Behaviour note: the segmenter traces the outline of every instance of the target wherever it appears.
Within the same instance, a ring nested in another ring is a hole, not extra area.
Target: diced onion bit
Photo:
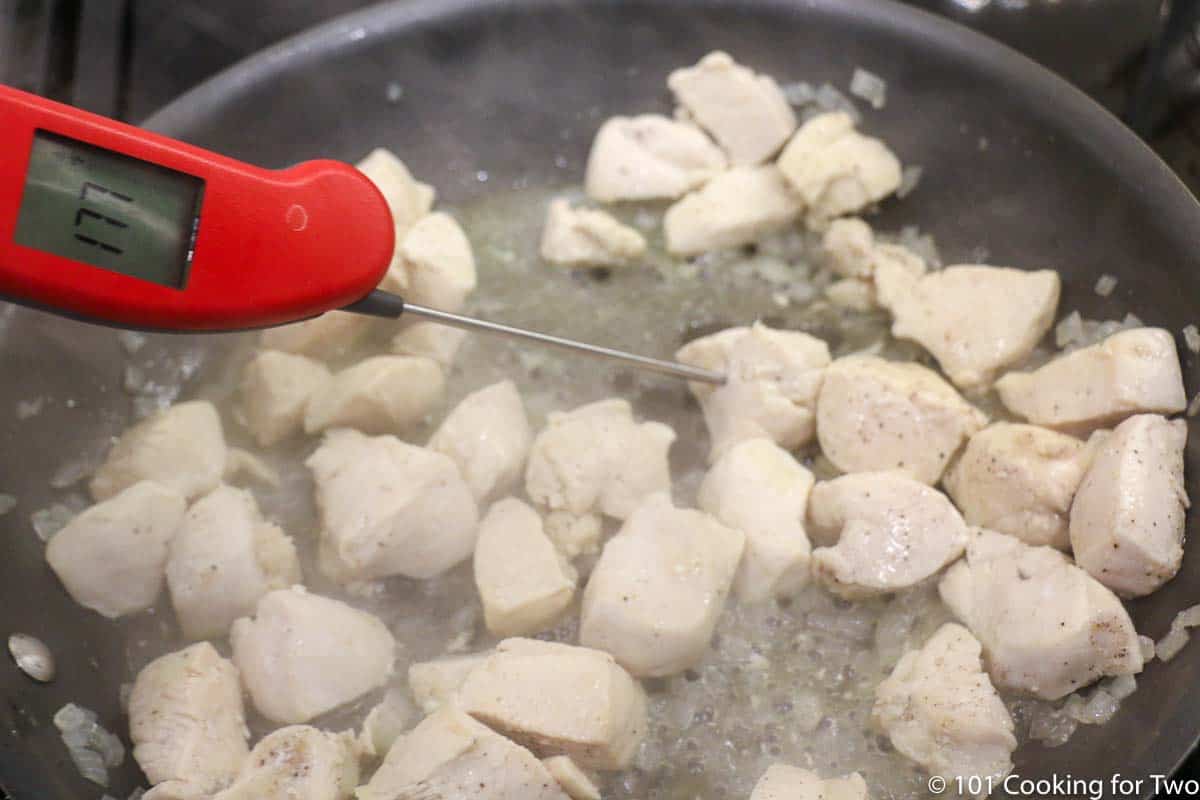
[[[1198,413],[1200,413],[1200,392],[1191,401],[1186,411],[1186,415],[1189,417],[1194,417]]]
[[[875,110],[882,109],[886,104],[886,95],[887,85],[885,81],[877,75],[861,68],[856,68],[852,76],[850,87],[850,93],[867,101]]]
[[[69,702],[54,715],[53,722],[58,729],[72,761],[82,777],[102,787],[108,787],[108,769],[119,766],[125,759],[125,748],[119,738],[100,725],[96,712]]]
[[[76,516],[77,511],[61,503],[57,503],[46,508],[36,511],[31,514],[30,520],[36,534],[43,542],[47,542]]]
[[[1100,276],[1095,285],[1094,291],[1098,295],[1105,297],[1110,296],[1118,284],[1118,279],[1114,276],[1105,274]]]
[[[1142,656],[1144,662],[1148,662],[1155,658],[1155,641],[1149,637],[1139,634],[1138,639]]]
[[[1063,745],[1071,738],[1079,724],[1077,720],[1060,709],[1051,709],[1039,712],[1032,718],[1029,729],[1030,737],[1041,742],[1044,746],[1053,748]]]
[[[17,506],[17,499],[14,495],[0,493],[0,517],[12,511]]]
[[[1055,343],[1060,349],[1082,339],[1084,335],[1083,321],[1080,313],[1076,310],[1059,322],[1055,329]]]
[[[785,97],[790,104],[796,106],[802,106],[815,103],[817,97],[815,88],[809,83],[801,81],[783,86],[782,91]]]
[[[896,196],[901,199],[905,198],[915,190],[919,184],[923,173],[923,167],[916,165],[905,166],[902,172],[900,184],[896,191]]]
[[[132,355],[138,352],[146,344],[148,337],[146,334],[132,331],[122,331],[117,334],[117,339],[121,347],[128,355]]]
[[[1157,657],[1164,662],[1173,659],[1186,645],[1189,639],[1188,628],[1200,627],[1200,603],[1182,610],[1174,618],[1167,634],[1155,644],[1155,652]]]
[[[1200,329],[1194,324],[1189,324],[1182,331],[1187,349],[1194,353],[1200,353]]]
[[[19,633],[11,635],[8,640],[8,647],[11,655],[19,668],[27,675],[35,680],[45,683],[51,681],[55,674],[55,666],[52,652],[42,641],[30,635]]]

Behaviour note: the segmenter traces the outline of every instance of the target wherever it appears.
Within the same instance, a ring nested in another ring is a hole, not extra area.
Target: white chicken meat
[[[263,737],[250,752],[239,775],[230,787],[215,794],[211,800],[350,800],[359,780],[359,747],[350,733],[329,733],[307,725],[294,725],[275,730]]]
[[[733,446],[710,469],[700,487],[697,500],[698,507],[729,527],[743,531],[746,537],[745,549],[734,583],[734,592],[742,602],[753,603],[796,593],[808,583],[811,548],[804,526],[808,497],[814,481],[813,475],[787,452],[767,439],[750,439]]]
[[[1047,545],[1065,550],[1069,547],[1068,516],[1075,493],[1095,451],[1095,445],[1049,429],[1019,423],[997,422],[974,434],[959,458],[947,471],[943,480],[944,487],[962,513],[967,523],[1013,536],[1031,545]]]
[[[928,267],[920,256],[902,245],[876,242],[873,231],[867,223],[858,218],[841,218],[831,221],[823,237],[822,244],[828,266],[842,278],[826,288],[826,298],[835,305],[859,311],[868,311],[878,307],[876,275],[882,272],[899,270],[916,280],[926,273]]]
[[[344,355],[362,338],[369,328],[371,320],[368,316],[342,311],[331,311],[314,318],[265,330],[260,335],[260,344],[265,349],[285,352],[326,360]]]
[[[305,432],[312,434],[333,428],[350,427],[369,433],[400,433],[420,422],[443,401],[445,384],[441,366],[429,359],[404,356],[382,355],[365,359],[339,372],[312,394],[307,405],[304,423]]]
[[[476,288],[477,278],[475,261],[469,240],[454,218],[442,212],[434,212],[417,220],[399,244],[396,258],[380,285],[382,289],[400,294],[408,302],[450,312],[460,311],[467,296]]]
[[[580,633],[581,645],[610,652],[622,666],[638,677],[656,677],[676,674],[696,664],[706,651],[744,551],[745,534],[721,524],[703,512],[674,508],[665,493],[648,497],[626,521],[618,533],[607,542],[589,578],[583,597]]]
[[[1142,670],[1143,660],[1136,630],[1119,599],[1060,552],[1048,547],[1031,547],[1014,538],[983,529],[973,529],[965,560],[953,565],[939,582],[939,594],[955,616],[969,628],[983,646],[985,665],[996,687],[1024,692],[1048,700],[1056,700],[1103,677],[1136,674]]]
[[[765,438],[790,451],[812,440],[815,430],[817,398],[830,358],[828,347],[824,341],[803,332],[773,330],[759,322],[750,327],[731,328],[690,342],[676,353],[678,361],[725,374],[727,383],[717,387],[693,382],[690,387],[702,406],[711,441],[709,460],[713,464],[732,446],[750,439]]]
[[[612,117],[601,126],[593,142],[586,167],[585,188],[588,197],[599,202],[635,201],[676,198],[700,186],[725,169],[727,162],[725,155],[704,133],[694,126],[659,115],[646,114],[633,117]]]
[[[261,447],[269,447],[302,431],[306,408],[310,397],[325,387],[333,375],[323,363],[301,355],[271,350],[258,352],[243,369],[240,389],[242,414],[247,428]]]
[[[454,461],[476,500],[481,504],[501,496],[513,488],[520,480],[532,442],[532,434],[522,399],[512,381],[505,380],[467,395],[446,417],[429,441],[428,449],[445,455]]]
[[[836,539],[836,545],[814,549],[812,556],[814,576],[835,593],[851,598],[884,593],[910,587],[931,576],[961,555],[968,540],[968,527],[952,504],[940,492],[897,472],[860,472],[818,483],[811,492],[808,508],[809,529],[824,540]]]
[[[333,579],[343,583],[399,575],[423,579],[437,575],[470,557],[475,547],[479,515],[473,496],[452,460],[447,456],[400,441],[393,436],[369,437],[352,430],[331,431],[306,463],[314,475],[321,526],[320,569]]]
[[[352,701],[385,684],[393,669],[395,641],[385,625],[374,616],[333,599],[312,594],[299,586],[270,592],[259,600],[254,618],[244,617],[234,622],[230,634],[234,661],[256,709],[267,719],[282,724],[299,724]]]
[[[1184,452],[1187,440],[1187,423],[1182,420],[1170,421],[1159,415],[1136,415],[1122,422],[1101,446],[1080,484],[1070,514],[1070,541],[1078,566],[1123,598],[1148,595],[1175,576],[1182,562],[1186,510],[1189,504],[1184,478]]]
[[[619,399],[610,399],[589,404],[567,412],[550,413],[546,426],[536,437],[531,447],[525,475],[527,493],[535,503],[546,509],[582,515],[597,511],[618,519],[625,519],[645,497],[658,492],[669,492],[671,483],[667,453],[675,439],[674,430],[658,422],[635,423],[629,402]]]
[[[826,369],[816,408],[816,430],[822,453],[842,472],[896,470],[929,485],[937,484],[945,467],[964,442],[988,422],[984,414],[966,401],[933,371],[918,364],[890,362],[874,356],[851,356],[839,359]]]
[[[407,676],[409,689],[416,704],[424,713],[429,714],[456,699],[458,691],[470,673],[484,662],[490,653],[485,652],[458,656],[445,657],[425,662],[418,662],[409,666]]]
[[[202,642],[157,658],[138,672],[129,697],[128,710],[133,756],[151,784],[176,782],[202,793],[213,793],[228,786],[240,771],[249,752],[239,676],[234,664],[220,656],[210,643]]]
[[[999,371],[1027,357],[1053,323],[1060,294],[1060,278],[1054,270],[1025,271],[1017,269],[978,265],[958,265],[917,277],[899,264],[882,264],[875,270],[875,284],[879,303],[893,315],[892,335],[917,342],[932,354],[953,383],[967,390],[989,385]]]
[[[549,205],[541,239],[540,252],[543,259],[550,263],[570,267],[618,267],[628,265],[646,252],[646,239],[635,229],[622,224],[609,214],[598,210],[572,207],[570,201],[564,198],[556,198]]]
[[[174,405],[130,427],[118,439],[92,478],[89,490],[97,501],[105,500],[140,482],[149,480],[176,491],[191,500],[216,488],[224,474],[227,450],[220,418],[215,407],[207,401],[190,401]]]
[[[750,800],[867,800],[868,794],[865,780],[856,772],[843,777],[823,779],[815,772],[781,763],[777,763],[768,768],[753,789]]]
[[[432,186],[416,180],[406,165],[390,151],[384,148],[376,148],[356,165],[357,169],[368,177],[382,193],[391,213],[396,229],[396,240],[398,244],[415,222],[429,213],[436,199],[436,193]]]
[[[184,517],[187,502],[178,492],[150,481],[143,481],[84,511],[52,537],[46,547],[46,560],[74,601],[111,619],[145,610],[153,605],[162,589],[169,545]]]
[[[301,570],[294,543],[279,527],[265,521],[251,492],[222,485],[191,506],[171,544],[166,567],[166,576],[173,607],[185,637],[192,639],[220,638],[226,635],[235,619],[252,613],[258,600],[270,590],[285,588],[301,581]]]
[[[559,552],[544,530],[542,520],[535,510],[520,500],[508,498],[493,505],[481,521],[474,556],[474,577],[483,607],[485,623],[489,631],[495,636],[516,636],[540,632],[552,626],[568,607],[575,594],[577,575],[575,570]]]
[[[1118,332],[1098,343],[1061,356],[1031,372],[1010,372],[996,382],[995,387],[1003,403],[1009,410],[1035,424],[1076,432],[1083,432],[1114,424],[1135,413],[1175,413],[1184,410],[1187,404],[1175,342],[1169,332],[1155,328],[1140,328]]]
[[[460,348],[468,336],[468,331],[433,322],[413,321],[401,326],[391,341],[390,349],[394,354],[431,359],[439,364],[445,373],[452,366]]]
[[[918,650],[906,652],[889,676],[877,687],[872,719],[875,725],[887,734],[896,750],[951,786],[959,786],[959,779],[979,779],[983,786],[999,786],[1013,768],[1011,757],[1017,745],[1013,720],[981,665],[981,645],[964,626],[947,622]]]
[[[755,167],[737,167],[715,177],[700,188],[686,195],[671,205],[664,216],[663,227],[668,251],[673,255],[690,256],[710,251],[735,248],[752,242],[765,234],[789,226],[800,216],[803,206],[778,169],[773,164]]]

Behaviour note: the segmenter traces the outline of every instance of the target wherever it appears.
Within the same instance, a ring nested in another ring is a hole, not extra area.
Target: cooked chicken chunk
[[[774,330],[756,322],[752,327],[733,328],[690,342],[677,352],[676,357],[682,362],[725,374],[728,382],[718,387],[695,383],[690,386],[702,405],[711,440],[709,460],[714,463],[733,445],[750,439],[767,438],[785,449],[793,449],[807,443],[814,434],[816,401],[830,356],[826,342],[802,332]]]
[[[279,527],[264,520],[250,492],[223,485],[195,503],[188,511],[170,546],[166,575],[173,606],[185,637],[192,639],[218,638],[226,635],[235,619],[252,613],[258,600],[269,591],[292,585],[301,581],[300,565],[293,542]]]
[[[540,250],[542,258],[548,262],[570,267],[591,267],[624,266],[645,253],[646,239],[637,230],[622,224],[606,212],[582,208],[573,208],[566,198],[557,198],[550,203],[542,236]]]
[[[249,735],[245,722],[238,671],[230,661],[222,659],[210,643],[202,642],[153,660],[140,671],[130,693],[128,711],[134,758],[151,784],[176,781],[189,785],[201,792],[212,793],[228,786],[239,772],[248,753],[247,739]]]
[[[436,198],[434,188],[416,180],[404,163],[391,152],[383,148],[377,148],[355,166],[372,181],[384,196],[396,227],[398,244],[415,222],[428,214]]]
[[[414,702],[402,687],[392,687],[386,691],[381,701],[369,711],[363,721],[357,741],[364,755],[372,758],[384,756],[398,738],[409,728],[418,710]]]
[[[814,575],[836,593],[849,597],[867,596],[907,588],[931,576],[960,556],[968,540],[968,529],[960,514],[943,494],[896,472],[861,472],[818,483],[811,492],[808,510],[809,527],[823,537],[837,536],[835,546],[818,548],[812,554]]]
[[[867,800],[868,795],[865,780],[856,772],[840,778],[822,779],[812,771],[784,764],[773,764],[763,775],[754,788],[749,800]]]
[[[331,311],[312,319],[264,330],[260,337],[260,344],[265,349],[309,356],[313,358],[328,359],[343,355],[353,347],[366,332],[370,324],[370,318],[363,315],[340,311]]]
[[[1095,447],[1069,436],[1032,425],[998,422],[974,434],[960,457],[945,474],[943,484],[968,524],[984,527],[1016,537],[1031,545],[1046,545],[1068,549],[1068,514],[1079,483],[1092,458]]]
[[[567,511],[551,511],[544,518],[544,530],[561,554],[568,560],[572,560],[582,555],[594,555],[599,553],[601,540],[603,533],[603,522],[598,514],[575,515]]]
[[[350,427],[369,433],[393,433],[402,431],[419,422],[443,401],[444,393],[444,380],[441,368],[434,361],[424,358],[385,355],[368,358],[334,375],[330,381],[313,393],[308,404],[304,422],[305,431],[310,434],[333,428]]]
[[[435,212],[418,219],[400,243],[395,260],[379,287],[400,294],[409,302],[451,312],[460,311],[468,294],[474,290],[477,284],[476,267],[470,243],[458,223],[450,216],[441,212]]]
[[[248,483],[277,488],[281,487],[281,478],[279,472],[266,460],[246,450],[230,446],[227,451],[226,466],[223,477],[226,482],[237,485]]]
[[[590,199],[603,202],[674,199],[701,185],[725,169],[727,165],[725,155],[705,134],[694,126],[658,115],[641,115],[634,117],[614,117],[605,122],[596,134],[587,163],[585,190]]]
[[[350,800],[359,779],[359,751],[353,736],[347,733],[330,733],[305,725],[294,725],[275,730],[261,739],[249,754],[238,777],[230,787],[213,796],[212,800]]]
[[[321,520],[321,569],[340,583],[396,575],[428,579],[467,559],[474,550],[479,516],[473,496],[452,460],[442,454],[411,445],[390,436],[369,437],[355,431],[341,430],[327,434],[323,444],[306,460],[316,482],[316,498]]]
[[[514,487],[520,479],[532,441],[532,434],[522,400],[514,384],[506,380],[479,390],[467,396],[450,412],[428,442],[429,449],[444,454],[455,462],[477,501],[482,503],[500,496]]]
[[[468,334],[465,330],[459,329],[433,322],[409,322],[402,325],[393,338],[391,344],[391,351],[400,355],[432,359],[445,370],[449,369]]]
[[[420,709],[428,715],[455,698],[466,677],[485,661],[490,653],[476,653],[467,655],[442,658],[431,661],[412,664],[408,670],[408,684],[414,699]]]
[[[822,242],[827,262],[834,272],[844,278],[826,288],[826,297],[835,305],[861,311],[871,310],[878,306],[876,275],[880,273],[900,271],[915,280],[925,274],[927,268],[923,259],[915,253],[900,245],[876,242],[870,226],[859,218],[844,218],[831,221]]]
[[[532,753],[491,730],[457,709],[447,707],[426,718],[415,729],[398,740],[368,784],[356,790],[356,800],[433,800],[437,798],[471,798],[475,800],[569,800],[568,796],[545,767]]]
[[[967,402],[933,371],[914,363],[895,363],[871,356],[854,356],[838,359],[826,370],[816,409],[817,434],[822,452],[842,472],[897,470],[930,486],[938,482],[946,465],[964,441],[987,423],[986,416]]]
[[[1184,410],[1187,404],[1175,343],[1169,332],[1154,327],[1121,331],[1099,343],[1061,356],[1033,372],[1010,372],[994,384],[1002,401],[1009,410],[1033,423],[1061,429],[1088,430],[1114,424],[1135,413],[1174,413]]]
[[[878,686],[872,716],[874,723],[886,733],[897,750],[933,775],[941,776],[953,787],[957,779],[976,778],[993,781],[997,787],[1013,768],[1011,756],[1017,745],[1012,719],[981,665],[981,644],[962,626],[950,623],[943,625],[919,650],[906,652],[887,679]]]
[[[898,264],[883,264],[874,273],[879,303],[893,314],[892,335],[915,341],[931,352],[954,384],[969,389],[990,384],[997,372],[1027,357],[1053,323],[1060,292],[1060,278],[1053,270],[1032,271],[977,265],[953,266],[918,277]]]
[[[671,484],[667,454],[676,435],[668,426],[655,422],[635,423],[629,403],[624,400],[612,399],[588,404],[570,412],[550,413],[546,427],[536,437],[531,448],[525,477],[528,494],[538,505],[551,510],[566,510],[578,516],[597,510],[616,519],[625,519],[644,497],[654,493],[669,491]]]
[[[459,705],[465,712],[541,756],[568,755],[580,766],[606,770],[627,768],[647,730],[646,700],[640,685],[606,653],[584,647],[526,639],[507,639],[477,668],[469,673],[458,694]]]
[[[150,481],[143,481],[84,511],[51,538],[46,548],[46,560],[76,603],[112,619],[144,610],[153,605],[162,588],[169,543],[180,526],[187,504],[178,492]]]
[[[897,158],[881,140],[858,133],[852,118],[844,112],[833,112],[817,116],[804,123],[786,146],[778,160],[779,169],[806,206],[810,219],[825,220],[856,212],[894,192],[901,183],[901,167]]]
[[[535,510],[520,500],[510,498],[498,502],[491,507],[481,522],[474,557],[475,582],[480,595],[487,629],[495,636],[515,636],[536,633],[551,627],[574,598],[577,576],[575,570],[558,551],[544,531],[541,518]]]
[[[219,484],[224,473],[227,449],[219,416],[214,406],[207,401],[191,401],[174,405],[136,424],[123,433],[109,452],[106,460],[96,471],[90,485],[92,495],[98,501],[105,500],[142,481],[150,480],[192,499],[207,493]]]
[[[966,559],[950,567],[938,586],[942,599],[981,642],[989,675],[998,688],[1022,691],[1049,700],[1058,699],[1102,677],[1135,674],[1142,670],[1143,661],[1136,631],[1128,615],[1116,596],[1058,551],[1047,547],[1031,547],[1010,536],[975,528],[967,548]]]
[[[299,724],[353,700],[385,684],[392,670],[395,643],[386,626],[374,616],[333,599],[312,594],[297,586],[290,589],[273,591],[260,598],[254,618],[244,617],[234,622],[230,635],[234,661],[256,709],[266,718],[281,724]]]
[[[1070,513],[1070,540],[1077,564],[1104,585],[1123,597],[1148,595],[1173,578],[1182,563],[1185,511],[1189,504],[1184,479],[1184,451],[1187,440],[1187,423],[1182,420],[1169,421],[1159,415],[1137,415],[1122,422],[1101,446],[1081,482]]]
[[[689,256],[715,250],[734,248],[750,243],[767,233],[788,226],[800,216],[802,204],[774,165],[755,167],[738,167],[718,175],[706,184],[675,202],[666,212],[663,223],[668,251],[674,255]]]
[[[807,500],[814,481],[812,474],[787,452],[766,439],[751,439],[733,446],[710,469],[699,490],[697,506],[724,524],[746,534],[746,546],[734,583],[734,591],[741,601],[751,603],[795,593],[808,583],[811,547],[804,528]]]
[[[647,497],[605,547],[589,578],[583,598],[580,634],[580,644],[609,652],[634,675],[651,677],[670,675],[691,667],[703,657],[737,570],[746,543],[743,532],[726,527],[702,512],[674,508],[665,493]]]
[[[556,756],[542,760],[542,763],[572,800],[601,800],[601,793],[590,777],[570,758],[566,756]]]
[[[774,80],[737,63],[725,52],[713,52],[704,57],[696,66],[672,71],[667,84],[680,104],[696,122],[709,131],[726,152],[734,165],[752,165],[761,163],[778,152],[796,127],[796,118],[784,95]]]
[[[248,429],[261,447],[268,447],[302,431],[306,408],[310,397],[326,386],[331,377],[331,372],[324,364],[304,356],[266,349],[256,354],[243,370],[241,386],[241,409]]]

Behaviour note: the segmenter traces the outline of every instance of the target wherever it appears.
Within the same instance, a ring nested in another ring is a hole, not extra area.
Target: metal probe
[[[476,331],[516,338],[596,357],[620,362],[638,369],[687,380],[716,384],[725,384],[725,375],[693,366],[638,355],[498,323],[438,310],[408,303],[397,295],[377,289],[358,302],[345,307],[346,311],[393,319],[405,314],[423,318],[437,323],[472,331]]]

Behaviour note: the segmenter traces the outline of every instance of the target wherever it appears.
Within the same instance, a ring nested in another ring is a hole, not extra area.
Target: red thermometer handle
[[[261,169],[193,146],[0,85],[0,297],[99,322],[137,328],[188,331],[234,330],[287,323],[350,304],[368,295],[386,272],[394,246],[394,224],[382,195],[368,179],[348,164],[316,160],[280,171]],[[178,270],[157,278],[144,276],[157,262],[151,257],[181,231],[179,209],[194,201],[194,214],[185,220]],[[102,165],[122,180],[113,186],[88,176]]]

